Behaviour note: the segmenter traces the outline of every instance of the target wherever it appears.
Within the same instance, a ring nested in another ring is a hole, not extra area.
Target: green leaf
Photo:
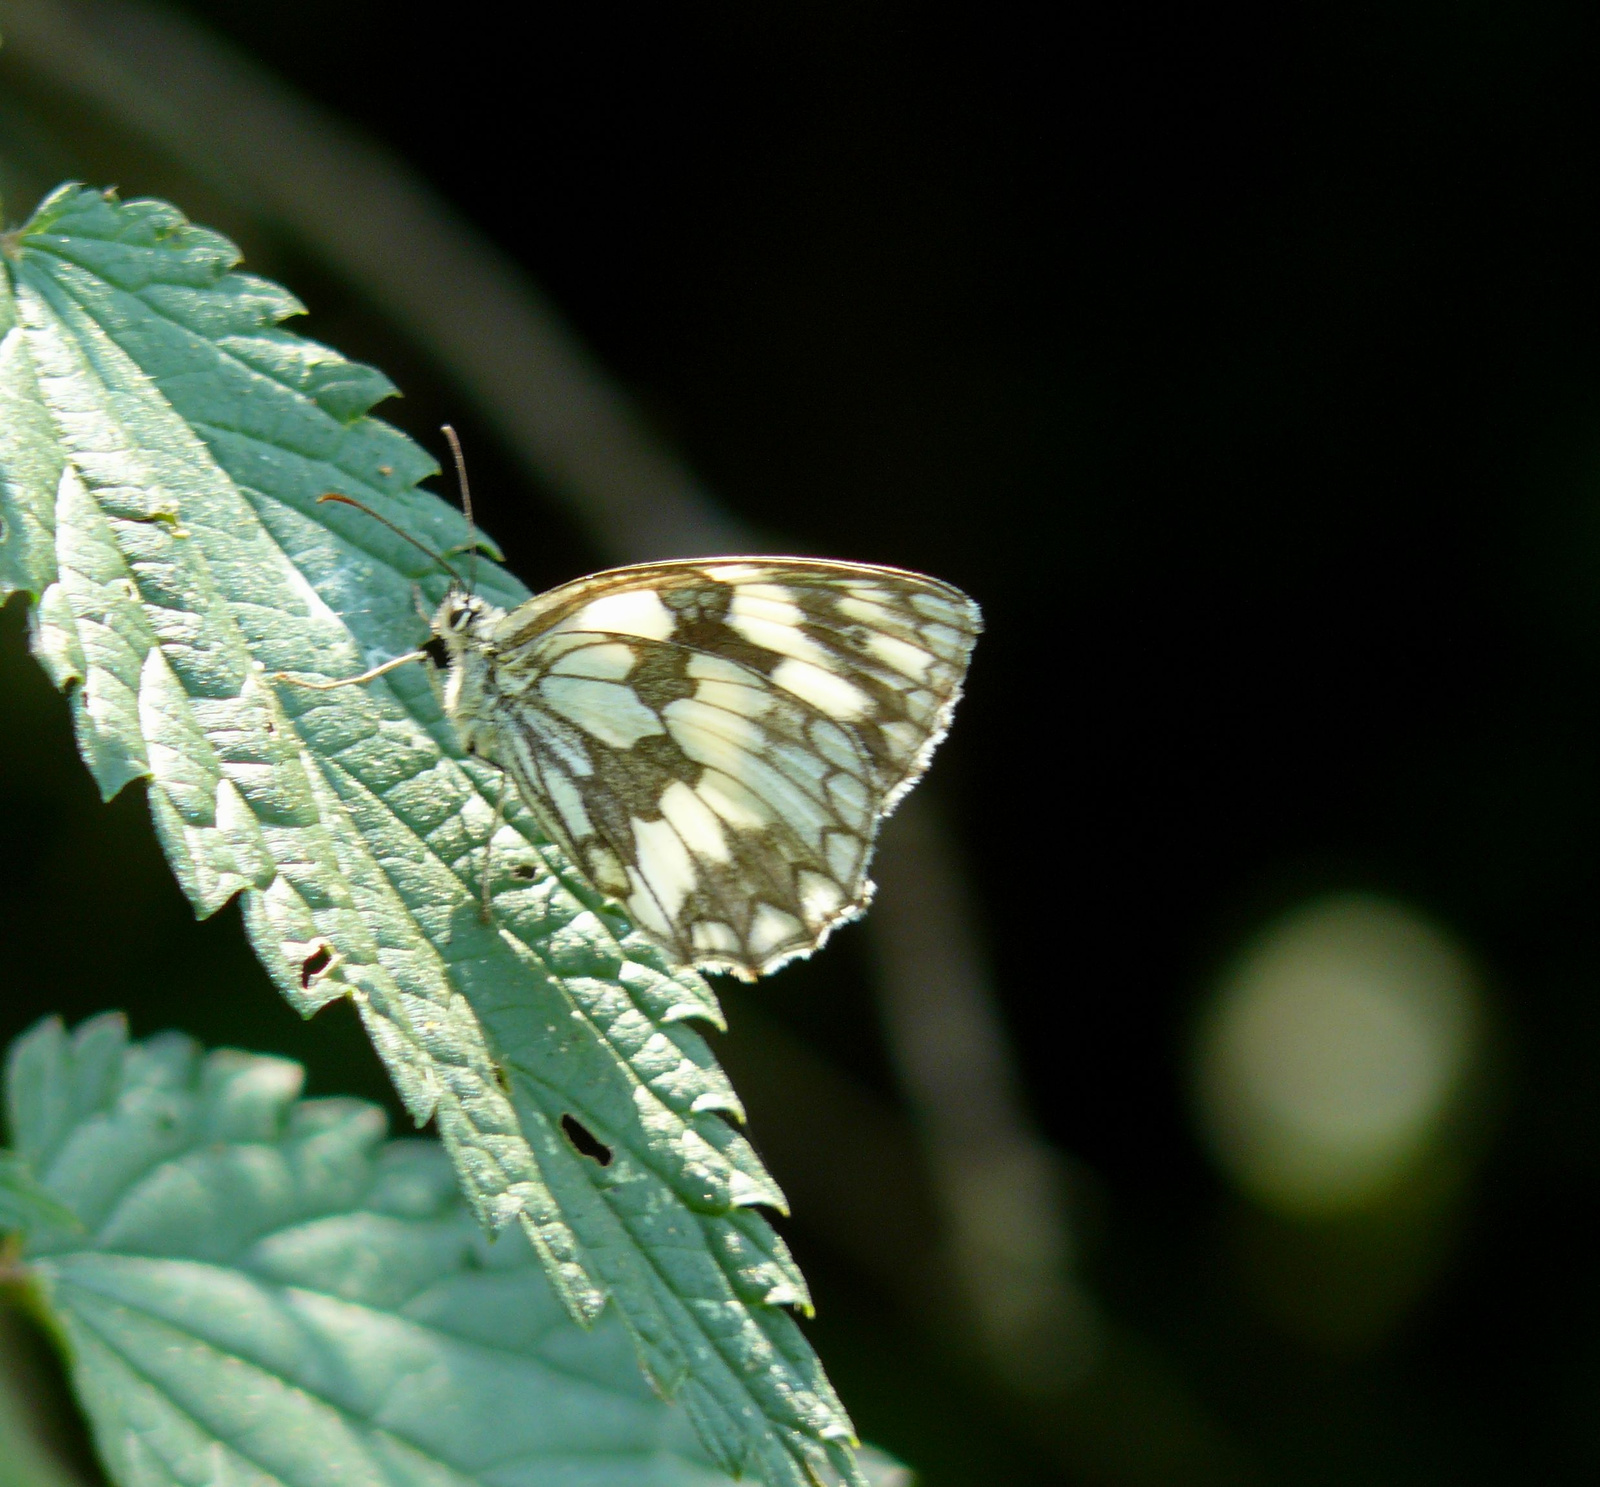
[[[7,1093],[19,1147],[60,1201],[88,1218],[85,1232],[30,1226],[24,1252],[28,1271],[68,1354],[74,1382],[113,1480],[128,1487],[184,1487],[199,1481],[303,1486],[562,1483],[564,1487],[707,1487],[729,1479],[713,1470],[682,1411],[653,1396],[639,1376],[624,1329],[609,1318],[587,1334],[572,1324],[517,1230],[491,1244],[465,1211],[444,1152],[432,1141],[385,1142],[382,1112],[352,1099],[301,1100],[298,1065],[227,1050],[206,1055],[175,1034],[130,1045],[120,1017],[100,1017],[68,1035],[57,1021],[39,1025],[12,1048]]]
[[[340,995],[353,1000],[414,1118],[435,1119],[473,1209],[489,1230],[520,1224],[571,1315],[587,1323],[614,1301],[653,1383],[682,1401],[722,1470],[797,1487],[831,1471],[857,1483],[851,1423],[785,1307],[810,1308],[803,1277],[754,1204],[783,1210],[783,1197],[740,1132],[738,1100],[689,1018],[721,1023],[714,995],[697,975],[673,967],[547,845],[512,790],[491,857],[483,850],[503,787],[497,773],[463,756],[421,665],[364,686],[317,693],[273,681],[278,671],[343,677],[412,648],[426,633],[415,606],[442,598],[445,580],[423,555],[360,512],[316,500],[329,489],[358,497],[439,551],[469,540],[462,517],[416,483],[437,471],[426,453],[365,410],[392,389],[384,378],[278,326],[301,307],[280,287],[233,271],[237,250],[166,205],[64,186],[7,242],[0,347],[0,584],[33,593],[35,653],[72,700],[81,752],[105,795],[145,778],[156,828],[180,882],[202,916],[239,894],[249,936],[284,995],[306,1015]],[[516,604],[526,591],[486,562],[478,586],[495,603]],[[486,858],[492,869],[493,921],[482,923],[477,900]],[[604,1166],[568,1138],[581,1126],[612,1154]]]

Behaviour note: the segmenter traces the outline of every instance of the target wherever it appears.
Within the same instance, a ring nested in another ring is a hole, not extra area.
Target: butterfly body
[[[550,836],[599,889],[621,901],[638,926],[680,962],[752,979],[818,947],[833,929],[863,912],[874,890],[866,872],[879,824],[921,775],[949,723],[981,621],[975,604],[950,585],[900,570],[806,559],[751,557],[645,564],[582,578],[506,612],[460,591],[446,597],[431,624],[449,659],[442,701],[464,748],[502,767]]]
[[[488,629],[506,613],[475,597],[452,592],[435,613],[431,626],[435,638],[443,644],[448,661],[442,702],[466,752],[494,757],[493,723],[495,695],[494,681],[495,663],[493,651],[476,636],[479,628]]]

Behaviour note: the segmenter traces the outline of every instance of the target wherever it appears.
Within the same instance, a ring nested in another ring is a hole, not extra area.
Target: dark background
[[[930,783],[967,853],[1032,1109],[1049,1137],[1082,1164],[1088,1283],[1274,1483],[1589,1482],[1600,1463],[1600,1125],[1596,902],[1600,902],[1600,87],[1600,12],[1581,4],[936,7],[897,3],[460,8],[408,19],[377,3],[191,1],[186,9],[400,153],[538,280],[672,445],[733,511],[814,551],[929,570],[968,588],[988,616],[967,702]],[[1191,1011],[1219,963],[1264,916],[1306,894],[1348,886],[1394,893],[1447,923],[1486,967],[1495,995],[1502,1103],[1455,1237],[1430,1287],[1381,1341],[1352,1355],[1322,1352],[1257,1315],[1223,1257],[1228,1200],[1192,1129],[1183,1076]],[[65,709],[23,656],[17,606],[6,613],[0,776],[0,936],[29,950],[4,997],[5,1029],[127,1002],[141,1032],[164,1022],[310,1059],[316,1085],[383,1096],[383,1078],[340,1008],[303,1027],[271,997],[230,912],[195,930],[161,863],[136,792],[103,809],[71,754]],[[930,1484],[1076,1481],[953,1351],[946,1358],[805,1225],[789,1229],[820,1290],[819,1345],[865,1433],[912,1459]],[[397,331],[293,259],[266,264],[312,305],[307,332],[383,365],[409,395],[385,412],[432,445],[442,416],[466,432],[484,519],[533,588],[600,562]],[[885,1096],[892,1089],[855,936],[757,994],[790,1027]]]

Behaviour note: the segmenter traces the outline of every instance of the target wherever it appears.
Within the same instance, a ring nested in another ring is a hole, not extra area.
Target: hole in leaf
[[[532,864],[520,863],[513,866],[511,870],[511,877],[521,881],[530,881],[536,877],[536,869]]]
[[[442,639],[437,636],[433,636],[419,648],[438,670],[447,670],[449,666],[449,651]]]
[[[591,1158],[603,1167],[608,1167],[613,1159],[613,1151],[570,1114],[562,1114],[561,1126],[570,1143],[581,1155]]]
[[[509,1077],[504,1066],[496,1062],[493,1066],[493,1071],[496,1084],[505,1095],[510,1096],[512,1092]]]
[[[315,947],[302,963],[300,980],[303,988],[309,988],[312,979],[326,971],[333,958],[332,948],[324,943]]]

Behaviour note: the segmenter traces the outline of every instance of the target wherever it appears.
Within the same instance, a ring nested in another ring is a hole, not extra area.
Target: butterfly
[[[976,603],[950,584],[899,569],[805,558],[760,556],[646,563],[602,572],[555,588],[508,611],[454,585],[430,620],[446,661],[441,703],[465,750],[501,768],[550,838],[599,891],[621,902],[632,922],[677,963],[753,980],[819,948],[835,928],[862,915],[875,891],[867,871],[880,824],[922,775],[951,721],[982,620]],[[415,651],[358,676],[316,686],[356,684],[425,655]]]

